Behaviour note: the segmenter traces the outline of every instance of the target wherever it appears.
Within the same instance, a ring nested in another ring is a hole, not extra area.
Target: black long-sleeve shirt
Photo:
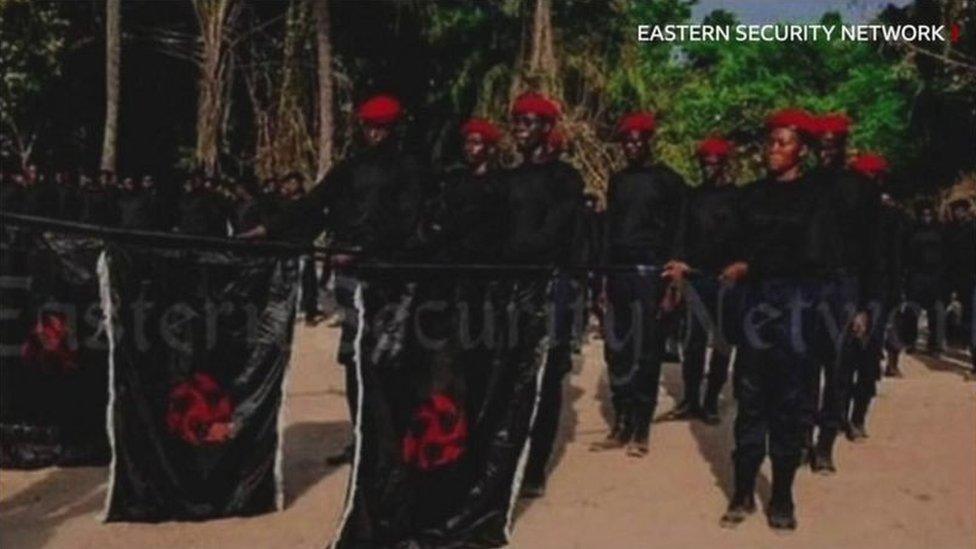
[[[161,202],[155,192],[142,190],[124,191],[119,194],[117,202],[119,217],[119,226],[122,228],[144,230],[159,230],[163,228],[163,224],[161,220]]]
[[[776,278],[813,278],[831,276],[841,267],[841,247],[834,194],[826,191],[810,176],[806,175],[788,183],[764,179],[743,188],[743,198],[739,203],[743,247],[741,255],[749,265],[749,277],[753,279]]]
[[[78,217],[80,222],[98,225],[114,225],[118,218],[114,196],[114,192],[100,187],[89,187],[79,191],[79,210]]]
[[[222,197],[211,191],[204,189],[197,189],[184,194],[181,198],[179,204],[179,220],[177,228],[179,232],[191,235],[218,237],[226,237],[229,214],[229,208],[226,200]]]
[[[506,261],[516,263],[567,263],[571,261],[575,217],[582,207],[584,186],[581,176],[572,166],[560,161],[554,161],[542,164],[525,163],[504,173],[504,203],[507,220],[507,226],[503,257]]]
[[[476,175],[466,168],[448,171],[444,178],[443,190],[432,219],[432,245],[435,249],[434,255],[438,260],[459,263],[489,263],[499,261],[506,232],[506,216],[501,173],[490,171],[482,175]]]
[[[908,238],[906,249],[906,258],[905,267],[909,276],[920,276],[930,278],[939,278],[943,275],[946,262],[944,235],[941,227],[933,223],[928,225],[920,224],[916,225]]]
[[[909,226],[907,216],[896,207],[882,205],[879,220],[879,246],[880,250],[878,271],[880,276],[879,286],[886,301],[891,303],[901,298],[904,291],[904,258],[907,236],[906,232]]]
[[[688,190],[681,177],[667,166],[655,165],[646,167],[630,167],[610,177],[607,194],[605,261],[611,262],[638,259],[662,262],[672,257],[679,221]]]
[[[736,261],[742,248],[738,201],[741,197],[740,189],[733,185],[715,186],[707,185],[694,190],[690,193],[680,221],[673,257],[681,260],[693,267],[711,274],[717,274],[725,267]]]
[[[976,220],[969,220],[963,223],[951,224],[945,231],[945,244],[947,255],[946,277],[951,289],[956,291],[967,290],[963,287],[968,284],[970,292],[976,278]]]
[[[79,216],[79,208],[80,210],[79,199],[80,193],[76,187],[70,185],[62,184],[55,187],[54,195],[56,206],[56,218],[67,220],[77,220]]]
[[[818,185],[832,193],[832,207],[838,223],[837,229],[839,233],[841,249],[840,257],[841,269],[858,280],[859,297],[864,304],[880,299],[884,294],[881,283],[880,217],[881,202],[879,185],[846,169],[844,170],[823,170],[813,175],[819,179]]]
[[[274,238],[293,238],[298,235],[308,239],[314,238],[326,228],[331,230],[337,245],[359,247],[363,254],[377,258],[389,258],[399,252],[415,236],[425,194],[420,163],[390,143],[370,148],[339,163],[305,197],[285,205],[267,224],[268,235]]]

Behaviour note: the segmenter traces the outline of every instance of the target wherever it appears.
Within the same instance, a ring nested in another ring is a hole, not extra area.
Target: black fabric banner
[[[103,465],[108,463],[109,452],[105,426],[105,408],[107,400],[107,341],[102,326],[96,263],[103,246],[101,240],[35,227],[5,226],[0,237],[0,301],[2,305],[0,343],[0,466],[7,468],[35,468],[56,465]]]
[[[544,371],[548,339],[547,283],[542,281],[492,281],[443,276],[410,283],[373,277],[355,289],[360,321],[354,351],[361,398],[355,428],[357,445],[347,502],[334,547],[495,547],[508,543],[512,513],[528,451],[528,437],[537,404],[539,382]]]
[[[165,248],[131,244],[109,244],[100,269],[103,301],[112,312],[111,429],[114,452],[106,513],[106,521],[195,520],[267,512],[282,507],[279,422],[284,377],[290,356],[297,287],[297,261],[236,252]]]

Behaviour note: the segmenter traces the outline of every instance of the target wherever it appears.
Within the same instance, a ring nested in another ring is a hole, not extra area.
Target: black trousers
[[[549,347],[546,358],[545,368],[539,387],[539,400],[531,435],[531,441],[528,461],[526,466],[525,477],[529,482],[540,482],[544,480],[547,466],[553,451],[561,416],[563,389],[563,381],[572,368],[571,355],[571,341],[574,336],[575,316],[578,294],[572,281],[566,277],[560,275],[553,283],[551,289],[551,307],[548,319],[549,327]]]
[[[651,417],[656,409],[662,360],[665,340],[664,325],[659,317],[660,312],[659,305],[664,289],[658,271],[616,273],[609,275],[607,284],[608,304],[605,320],[605,357],[608,367],[613,405],[616,411],[631,410],[636,415]]]
[[[697,407],[700,400],[700,388],[705,372],[705,366],[708,343],[712,339],[712,352],[708,367],[707,387],[704,402],[705,406],[714,406],[728,377],[734,330],[730,324],[737,315],[738,306],[737,299],[739,294],[734,287],[723,285],[713,276],[704,276],[693,279],[685,295],[685,306],[688,330],[685,342],[682,369],[684,388],[684,402]]]
[[[301,284],[301,304],[302,310],[307,318],[320,314],[318,301],[319,295],[319,282],[314,258],[306,257],[302,261]]]
[[[907,287],[908,304],[905,309],[907,328],[905,335],[905,344],[908,348],[913,349],[919,334],[918,323],[921,311],[925,312],[928,325],[927,350],[940,350],[945,348],[945,320],[944,316],[945,308],[942,293],[942,279],[938,274],[914,273],[909,276]]]
[[[806,427],[804,420],[817,368],[816,343],[821,336],[817,313],[810,307],[798,307],[796,303],[816,303],[822,299],[823,282],[815,279],[773,279],[751,283],[746,289],[742,340],[737,361],[738,407],[734,428],[735,448],[733,453],[737,492],[752,493],[759,467],[767,454],[773,462],[775,490],[779,470],[780,489],[788,491],[800,459]]]
[[[819,368],[812,375],[809,407],[816,412],[812,416],[820,430],[820,437],[832,438],[847,421],[848,395],[846,380],[864,359],[864,347],[851,336],[851,322],[857,311],[858,304],[857,281],[854,277],[838,276],[822,283],[820,297],[811,306],[817,317],[818,329],[812,334]],[[823,390],[820,392],[820,377],[823,373]],[[808,427],[812,434],[813,422]]]
[[[351,420],[355,423],[359,386],[356,376],[355,353],[355,345],[359,327],[359,317],[360,313],[355,302],[355,296],[361,281],[345,273],[337,272],[335,276],[335,297],[338,308],[342,311],[343,318],[340,330],[340,340],[337,355],[337,362],[345,368],[346,398]]]

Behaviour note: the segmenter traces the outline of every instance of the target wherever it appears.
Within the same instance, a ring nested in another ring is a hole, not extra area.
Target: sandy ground
[[[536,548],[599,547],[741,547],[976,548],[976,384],[963,381],[963,369],[949,361],[906,359],[904,379],[883,381],[869,420],[870,440],[857,446],[840,440],[836,458],[840,471],[835,477],[817,477],[805,470],[797,476],[798,531],[786,535],[770,532],[761,513],[731,532],[717,526],[730,487],[733,403],[727,393],[723,401],[723,423],[716,427],[684,422],[656,424],[652,432],[652,450],[645,459],[630,458],[621,453],[591,453],[587,447],[606,432],[607,390],[599,343],[587,345],[567,386],[561,433],[547,497],[519,506],[511,546]],[[328,468],[323,459],[342,447],[350,433],[344,400],[342,371],[332,362],[337,332],[324,326],[299,329],[286,403],[285,462],[286,510],[254,518],[217,520],[203,523],[103,524],[98,521],[106,490],[107,468],[56,469],[0,473],[0,545],[4,548],[66,547],[141,548],[184,547],[322,547],[330,540],[338,521],[350,468]],[[679,365],[666,364],[659,412],[670,408],[681,392]],[[769,497],[768,468],[758,483],[761,497]]]

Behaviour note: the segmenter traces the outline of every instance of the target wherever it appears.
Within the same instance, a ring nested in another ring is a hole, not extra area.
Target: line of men
[[[75,181],[70,171],[61,170],[48,177],[39,171],[36,165],[30,163],[23,173],[2,174],[2,204],[5,211],[132,230],[169,231],[195,236],[226,237],[246,231],[270,219],[283,205],[304,196],[304,177],[295,171],[257,184],[248,180],[230,181],[196,171],[189,173],[180,189],[160,188],[153,175],[117,178],[113,171],[101,170],[97,180],[82,172]],[[302,309],[307,322],[314,324],[324,317],[318,305],[319,286],[315,269],[310,261],[302,272]]]
[[[961,316],[972,326],[973,214],[964,208],[953,212],[956,225],[951,231],[935,228],[931,209],[908,238],[904,216],[882,191],[888,164],[878,155],[863,155],[847,163],[848,119],[841,115],[816,116],[794,108],[769,115],[764,153],[767,175],[749,186],[735,186],[730,167],[733,144],[719,137],[703,140],[697,149],[703,184],[692,190],[675,171],[651,157],[656,123],[653,113],[637,112],[622,118],[615,133],[628,165],[610,179],[601,225],[577,170],[559,158],[563,144],[556,127],[561,114],[557,103],[537,93],[520,95],[511,110],[511,134],[521,159],[516,166],[502,170],[497,159],[502,130],[487,120],[471,119],[461,127],[465,167],[445,173],[432,194],[421,162],[398,145],[396,127],[405,114],[397,98],[381,94],[363,103],[357,111],[365,147],[335,166],[314,189],[237,231],[243,238],[310,239],[327,229],[336,245],[361,249],[361,254],[333,256],[339,304],[353,310],[354,265],[363,259],[389,261],[422,258],[453,264],[566,264],[639,265],[643,268],[599,271],[589,278],[590,298],[606,293],[603,331],[614,418],[607,436],[593,450],[621,450],[638,458],[648,453],[666,339],[680,303],[688,314],[688,334],[683,355],[684,399],[668,416],[719,423],[718,400],[734,355],[735,433],[735,490],[721,523],[733,527],[755,511],[755,479],[767,453],[774,467],[768,522],[775,529],[796,528],[792,481],[803,460],[825,475],[835,470],[832,447],[842,428],[853,441],[866,438],[866,415],[879,376],[888,318],[902,308],[903,271],[908,270],[907,295],[922,304],[932,325],[948,279],[964,307]],[[570,274],[559,274],[549,289],[527,284],[522,301],[553,304],[554,335],[546,357],[521,494],[529,498],[543,495],[561,407],[564,378],[571,368],[572,331],[569,311],[580,286]],[[358,329],[356,314],[346,314],[338,362],[346,366],[349,413],[355,418],[357,398],[351,343]],[[888,373],[897,374],[897,346],[889,347]],[[514,363],[511,367],[530,376],[540,365]],[[485,302],[477,295],[467,298],[476,307]]]
[[[608,436],[593,449],[624,448],[629,455],[646,456],[656,403],[668,316],[683,292],[695,299],[695,318],[684,359],[685,396],[674,417],[703,416],[708,423],[718,423],[718,396],[727,375],[731,344],[736,346],[735,491],[722,523],[732,527],[755,510],[754,487],[759,467],[767,453],[773,461],[773,487],[768,519],[772,528],[796,528],[792,485],[796,471],[807,454],[815,471],[833,472],[832,446],[840,428],[856,441],[866,437],[865,419],[879,374],[886,318],[899,302],[900,236],[884,226],[896,217],[892,204],[881,199],[887,164],[880,156],[864,155],[848,165],[846,144],[851,122],[841,114],[815,117],[799,109],[785,109],[768,117],[765,155],[768,176],[741,189],[732,184],[728,167],[732,144],[719,138],[705,140],[698,149],[704,184],[693,192],[675,171],[651,159],[654,114],[641,111],[624,117],[616,133],[629,165],[610,179],[599,260],[605,265],[665,266],[608,273],[604,281],[608,300],[605,347],[615,418]],[[446,175],[442,198],[444,216],[436,223],[448,237],[440,259],[465,263],[572,263],[575,217],[579,217],[584,198],[581,176],[561,159],[552,139],[560,114],[558,104],[539,94],[524,94],[514,103],[510,127],[522,161],[512,169],[499,170],[495,152],[502,131],[488,121],[474,118],[462,127],[466,168]],[[368,149],[338,165],[296,208],[244,236],[281,238],[297,227],[309,233],[330,228],[339,242],[360,247],[368,258],[402,259],[415,228],[422,224],[418,162],[399,150],[392,130],[403,114],[397,99],[381,95],[364,103],[359,112]],[[552,293],[556,331],[541,384],[540,404],[521,495],[542,496],[560,409],[563,379],[570,368],[570,337],[559,321],[570,295],[558,275]],[[727,341],[714,343],[704,403],[700,392],[708,338]],[[775,311],[760,322],[742,322],[742,315]],[[340,268],[354,262],[351,256],[334,258]],[[708,329],[716,318],[727,330]]]

